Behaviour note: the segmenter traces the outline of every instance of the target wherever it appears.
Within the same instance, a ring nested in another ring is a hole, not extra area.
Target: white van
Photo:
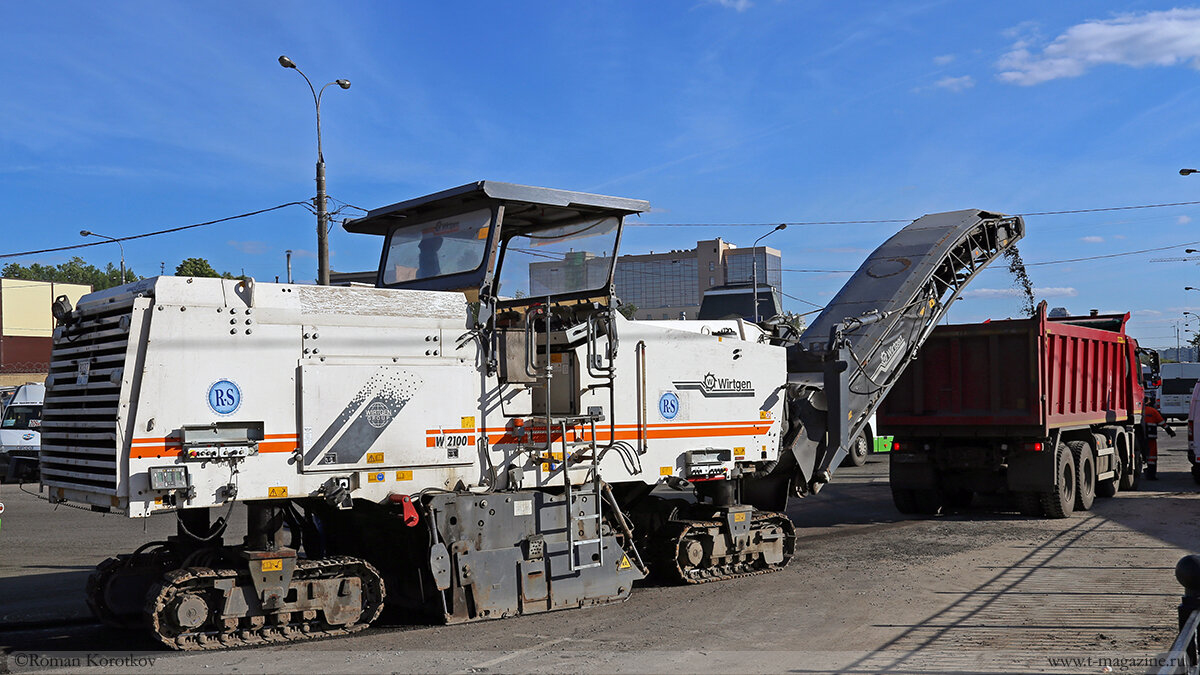
[[[1187,424],[1188,432],[1188,446],[1187,450],[1193,478],[1197,484],[1200,484],[1200,461],[1197,457],[1197,449],[1195,441],[1195,422],[1200,412],[1200,382],[1193,389],[1190,400],[1189,412],[1189,416]]]
[[[1161,365],[1161,387],[1158,410],[1168,420],[1174,419],[1185,420],[1189,418],[1189,408],[1193,389],[1200,378],[1200,363],[1166,363]]]
[[[45,391],[44,384],[30,383],[19,386],[4,408],[0,423],[0,476],[10,481],[37,480],[41,433],[42,409]]]

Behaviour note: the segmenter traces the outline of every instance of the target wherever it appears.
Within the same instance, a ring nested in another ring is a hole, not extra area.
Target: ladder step
[[[594,563],[575,565],[573,569],[577,570],[598,567],[602,566],[600,562],[594,562]]]
[[[591,515],[572,516],[572,520],[575,521],[594,519],[600,518],[602,516],[599,514],[589,514]]]
[[[583,545],[598,543],[602,540],[598,538],[594,539],[579,540],[575,541],[572,543],[577,547]]]

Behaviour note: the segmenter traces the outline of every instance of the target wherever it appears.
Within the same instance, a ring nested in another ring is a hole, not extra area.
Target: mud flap
[[[1033,451],[1017,450],[1008,457],[1007,483],[1010,492],[1050,492],[1056,488],[1055,446],[1047,443],[1043,451]]]
[[[892,488],[909,489],[934,489],[938,488],[937,470],[930,457],[924,454],[912,453],[892,453],[889,464],[889,480]]]

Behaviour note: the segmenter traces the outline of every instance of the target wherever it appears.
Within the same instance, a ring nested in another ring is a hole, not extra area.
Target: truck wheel
[[[1112,457],[1112,469],[1114,473],[1113,478],[1099,481],[1096,486],[1096,496],[1103,498],[1110,498],[1115,496],[1119,490],[1119,486],[1124,469],[1119,453],[1114,453]]]
[[[1077,477],[1073,453],[1065,444],[1059,443],[1056,449],[1056,477],[1054,490],[1040,494],[1040,500],[1047,518],[1064,518],[1069,516],[1074,510],[1076,496],[1076,483]]]
[[[918,513],[918,509],[914,490],[905,488],[900,488],[892,486],[892,490],[893,502],[899,512],[903,514],[913,514]]]
[[[1122,490],[1136,491],[1140,489],[1140,485],[1142,472],[1142,461],[1140,457],[1135,454],[1130,463],[1126,468],[1125,478],[1120,485]]]
[[[1021,515],[1032,517],[1041,517],[1044,513],[1038,493],[1030,492],[1018,492],[1014,494],[1014,500],[1018,510]]]
[[[1195,483],[1200,484],[1200,465],[1193,465],[1191,469],[1191,473]]]
[[[1096,460],[1095,453],[1089,444],[1083,441],[1072,441],[1067,444],[1074,458],[1076,467],[1076,481],[1075,510],[1082,511],[1089,511],[1094,502],[1096,491]]]
[[[1120,490],[1137,491],[1140,483],[1141,459],[1135,444],[1129,441],[1131,434],[1126,433],[1118,436],[1118,443],[1117,450],[1121,457],[1123,471],[1119,484]],[[1123,443],[1121,439],[1125,439]]]
[[[869,452],[869,447],[868,440],[865,433],[860,433],[852,444],[846,457],[842,462],[841,466],[848,466],[861,467],[866,463]]]

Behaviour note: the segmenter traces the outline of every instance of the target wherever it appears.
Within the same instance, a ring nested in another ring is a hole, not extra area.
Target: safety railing
[[[1197,654],[1200,649],[1200,555],[1189,555],[1184,557],[1177,563],[1175,573],[1176,579],[1185,588],[1178,610],[1180,632],[1163,661],[1164,665],[1159,671],[1159,675],[1200,675],[1200,659]]]

